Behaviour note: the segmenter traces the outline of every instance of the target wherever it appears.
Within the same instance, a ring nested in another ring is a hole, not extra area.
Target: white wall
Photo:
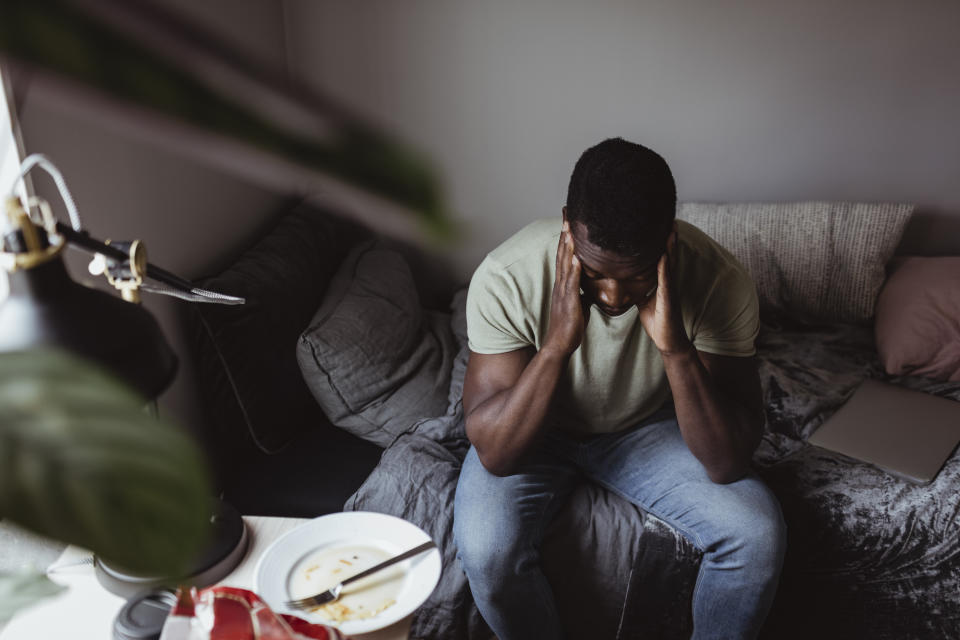
[[[960,253],[960,6],[956,0],[778,0],[534,1],[364,0],[287,0],[287,25],[295,73],[391,127],[431,153],[446,172],[453,205],[471,228],[470,241],[460,249],[459,263],[466,273],[490,247],[532,218],[560,214],[570,172],[580,151],[606,137],[619,135],[649,145],[665,156],[674,169],[681,199],[731,201],[830,199],[915,202],[922,212],[908,230],[901,252]]]
[[[22,199],[26,194],[22,184],[17,181],[20,172],[21,156],[20,142],[18,138],[18,133],[14,128],[13,120],[15,116],[13,100],[8,103],[7,96],[10,84],[9,80],[4,74],[4,70],[0,68],[0,197],[6,198],[8,191],[12,185],[18,185],[16,191]],[[0,216],[0,231],[7,228],[5,208]],[[4,274],[0,271],[0,280],[3,280]],[[4,296],[0,295],[0,301]]]

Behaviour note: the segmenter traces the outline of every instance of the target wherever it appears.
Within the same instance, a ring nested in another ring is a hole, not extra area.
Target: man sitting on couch
[[[694,638],[755,638],[774,598],[785,547],[785,528],[777,499],[748,467],[760,439],[764,421],[754,344],[759,325],[757,296],[752,281],[737,260],[697,228],[675,220],[676,190],[669,166],[655,151],[620,139],[610,139],[586,150],[574,167],[562,220],[541,220],[527,226],[488,255],[473,275],[466,304],[470,353],[463,395],[467,434],[472,444],[463,466],[456,493],[454,531],[461,560],[479,610],[500,640],[558,638],[563,635],[551,589],[539,566],[539,547],[547,525],[579,477],[587,477],[672,525],[704,553],[693,597]]]

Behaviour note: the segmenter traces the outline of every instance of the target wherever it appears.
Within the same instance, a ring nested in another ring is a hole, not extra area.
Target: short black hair
[[[676,214],[676,187],[670,168],[661,156],[647,147],[619,138],[610,138],[586,150],[577,161],[569,182],[567,201],[567,219],[571,222],[578,221],[586,226],[589,241],[602,249],[626,256],[663,252]]]

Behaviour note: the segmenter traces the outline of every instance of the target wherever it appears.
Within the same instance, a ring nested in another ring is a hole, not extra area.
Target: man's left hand
[[[658,264],[658,283],[654,300],[638,304],[640,320],[645,330],[663,355],[673,355],[687,352],[693,346],[688,337],[683,326],[681,308],[673,277],[677,262],[676,254],[677,234],[676,223],[667,241],[667,247]]]

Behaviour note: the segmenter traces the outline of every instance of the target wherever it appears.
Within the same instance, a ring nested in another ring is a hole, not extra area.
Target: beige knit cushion
[[[757,286],[761,307],[787,312],[804,319],[851,322],[867,322],[872,318],[878,293],[884,281],[886,264],[892,257],[914,205],[825,202],[732,204],[684,203],[678,207],[678,217],[697,226],[734,254],[747,269]]]

